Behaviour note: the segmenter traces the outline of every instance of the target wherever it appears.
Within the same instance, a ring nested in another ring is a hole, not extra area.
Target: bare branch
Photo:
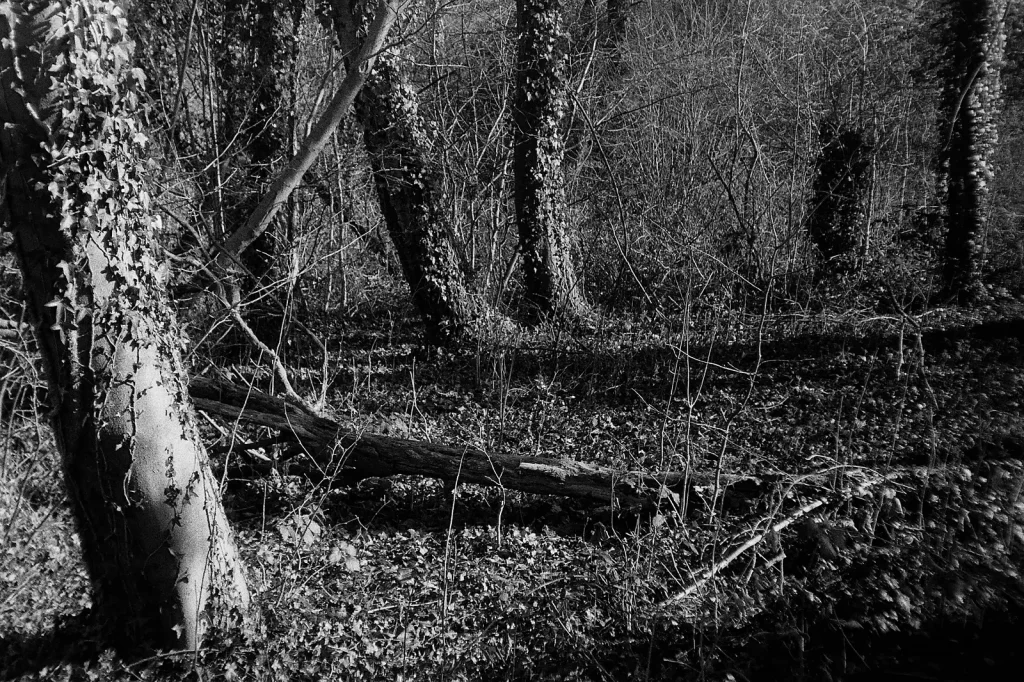
[[[299,151],[277,177],[244,226],[235,231],[222,246],[222,252],[218,260],[222,268],[229,269],[235,259],[256,239],[263,233],[326,145],[335,129],[352,105],[385,42],[386,37],[398,16],[403,0],[380,0],[380,5],[357,57],[334,97],[303,143]]]

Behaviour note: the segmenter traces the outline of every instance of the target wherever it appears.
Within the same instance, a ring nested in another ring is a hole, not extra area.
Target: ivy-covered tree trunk
[[[299,49],[298,38],[305,0],[210,0],[204,3],[137,0],[130,5],[134,31],[146,48],[138,58],[147,75],[147,93],[155,100],[151,115],[169,130],[162,138],[171,142],[171,154],[196,179],[203,219],[195,226],[207,228],[206,239],[197,244],[191,234],[182,235],[185,248],[200,246],[212,253],[246,223],[283,159],[293,152],[290,104]],[[213,274],[227,284],[232,296],[240,290],[271,285],[280,272],[278,266],[281,250],[286,247],[287,223],[284,212],[243,251],[232,255],[230,268],[213,268]],[[250,322],[261,338],[274,347],[281,330],[275,315],[253,315]]]
[[[394,47],[380,52],[356,100],[355,113],[362,128],[383,218],[396,250],[416,307],[425,323],[428,337],[439,342],[460,334],[482,313],[483,302],[469,290],[464,266],[453,245],[451,227],[444,212],[439,168],[430,153],[431,144],[419,114],[416,92],[404,79],[400,53]],[[367,9],[362,3],[345,0],[332,0],[332,17],[340,43],[347,54],[355,54],[361,41],[363,18]]]
[[[813,183],[807,224],[808,234],[818,251],[821,274],[848,272],[855,267],[855,250],[861,238],[866,218],[866,202],[870,187],[870,155],[871,149],[862,132],[854,130],[839,131],[827,123],[822,138],[823,145],[816,163],[816,171]]]
[[[142,149],[146,141],[137,117],[141,84],[131,68],[132,47],[121,10],[113,0],[56,0],[48,5],[18,1],[0,3],[0,74],[3,166],[6,192],[4,201],[22,270],[29,310],[48,377],[52,424],[64,462],[66,482],[92,584],[96,614],[121,650],[197,647],[207,626],[234,627],[250,613],[250,600],[244,574],[195,423],[179,351],[180,336],[168,303],[152,243],[159,221],[151,210]]]
[[[948,294],[961,300],[970,301],[982,294],[982,271],[984,260],[984,239],[989,210],[989,186],[993,176],[992,155],[997,139],[997,118],[1000,102],[1000,68],[1006,40],[1004,25],[1007,0],[945,0],[940,14],[942,25],[940,37],[944,52],[940,75],[943,82],[940,128],[940,188],[944,193],[946,216],[946,234],[944,260],[945,287]]]
[[[289,94],[298,54],[297,36],[305,4],[304,0],[222,0],[220,42],[216,50],[218,65],[221,109],[220,146],[241,180],[226,198],[223,214],[225,238],[241,227],[255,208],[264,189],[281,159],[292,152],[289,146]],[[257,282],[272,276],[283,228],[265,230],[242,255],[242,260]]]
[[[531,315],[542,316],[556,315],[575,319],[587,316],[587,309],[570,256],[562,166],[564,148],[561,128],[566,110],[565,57],[566,38],[562,23],[562,13],[559,0],[517,0],[517,48],[513,110],[513,136],[514,200],[524,275],[525,299]]]

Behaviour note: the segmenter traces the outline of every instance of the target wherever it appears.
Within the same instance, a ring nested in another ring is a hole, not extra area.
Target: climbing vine
[[[444,343],[463,334],[482,309],[468,287],[468,265],[456,245],[453,228],[446,212],[441,169],[430,124],[420,113],[417,92],[409,80],[410,60],[395,46],[379,53],[355,102],[356,118],[361,126],[382,214],[416,305],[432,341]],[[343,50],[352,51],[362,43],[373,16],[374,3],[336,2],[321,4],[320,10],[323,20],[335,28]],[[408,22],[416,23],[418,13],[404,15]]]
[[[206,621],[225,626],[249,607],[248,590],[187,401],[178,334],[153,243],[160,226],[148,188],[147,138],[140,123],[144,77],[132,64],[133,46],[121,8],[111,0],[67,0],[55,4],[16,3],[7,19],[4,60],[15,65],[18,82],[3,84],[11,106],[2,114],[20,130],[19,144],[4,139],[8,174],[8,204],[22,270],[50,380],[53,422],[65,464],[67,485],[82,540],[81,548],[93,582],[95,609],[119,646],[195,646],[202,639]]]
[[[564,28],[562,8],[559,0],[517,0],[518,33],[513,118],[515,201],[527,301],[534,312],[545,314],[558,311],[571,317],[583,315],[585,306],[568,253],[564,179],[562,166],[564,151],[562,127],[567,109],[566,52],[567,35]]]
[[[85,253],[87,240],[101,237],[110,251],[112,264],[107,274],[120,293],[143,306],[152,305],[153,292],[157,290],[157,266],[143,234],[158,228],[159,218],[152,213],[144,176],[147,170],[141,156],[148,141],[136,118],[143,73],[129,66],[133,44],[125,38],[124,19],[114,2],[79,0],[69,3],[62,17],[70,46],[54,73],[52,99],[63,104],[51,123],[50,138],[43,143],[43,161],[50,172],[47,189],[61,215],[60,229],[78,253]]]
[[[69,341],[79,324],[89,324],[113,342],[119,337],[176,339],[163,296],[160,269],[151,245],[154,232],[160,227],[160,218],[153,212],[146,179],[147,167],[144,154],[148,139],[140,127],[139,113],[144,79],[142,71],[131,66],[134,45],[128,38],[125,18],[116,3],[105,0],[71,0],[52,18],[65,49],[56,57],[51,73],[50,101],[60,103],[45,122],[49,131],[36,165],[44,170],[45,189],[60,217],[60,231],[68,246],[67,259],[59,265],[64,275],[65,289],[56,292],[52,305],[60,314]],[[105,365],[94,358],[95,348],[69,355],[86,366],[86,376],[72,371],[71,377],[88,376],[88,369],[103,371]]]
[[[985,233],[989,210],[989,188],[993,177],[992,156],[997,140],[997,118],[1001,101],[1000,69],[1006,38],[1005,26],[1006,0],[944,0],[938,24],[938,42],[943,46],[938,74],[943,88],[940,113],[939,189],[945,200],[946,218],[945,281],[949,294],[968,299],[977,298],[980,293]]]

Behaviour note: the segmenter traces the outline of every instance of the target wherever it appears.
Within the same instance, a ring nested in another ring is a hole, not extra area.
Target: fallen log
[[[212,414],[273,428],[290,435],[301,445],[304,455],[290,465],[289,471],[320,480],[325,478],[356,479],[402,474],[438,478],[446,481],[499,487],[532,493],[575,497],[599,501],[617,508],[652,508],[667,500],[675,500],[684,485],[707,485],[712,477],[687,477],[685,472],[626,472],[591,464],[537,457],[520,457],[486,452],[470,446],[452,446],[355,432],[331,420],[311,414],[302,407],[280,398],[223,381],[194,376],[190,382],[189,392],[198,408]]]

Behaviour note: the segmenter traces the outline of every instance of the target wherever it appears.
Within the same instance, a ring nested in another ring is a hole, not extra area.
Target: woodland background
[[[296,153],[347,71],[343,50],[322,6],[303,1],[201,0],[156,4],[140,0],[126,8],[144,81],[152,199],[162,215],[163,275],[188,346],[188,373],[296,398],[356,432],[604,466],[633,475],[675,472],[688,480],[652,506],[624,506],[413,476],[310,475],[309,454],[277,430],[202,412],[200,423],[264,620],[258,637],[217,639],[198,654],[126,662],[90,638],[87,611],[91,599],[46,417],[46,385],[23,317],[18,266],[5,255],[0,390],[0,651],[5,679],[150,679],[187,673],[200,679],[858,679],[887,674],[982,680],[1019,663],[1024,466],[1021,415],[1024,272],[1023,19],[1016,2],[748,0],[412,3],[404,8],[365,99],[358,101],[268,231],[242,254],[237,304],[228,311],[218,298],[217,245],[247,220],[286,160]],[[516,163],[517,117],[539,98],[542,148],[538,257],[517,223],[517,191],[530,180]],[[517,77],[517,40],[526,14],[548,29],[539,81]],[[556,274],[551,292],[534,286],[527,272],[540,261]],[[443,294],[410,296],[414,269]],[[971,32],[979,30],[986,57],[976,70]]]

